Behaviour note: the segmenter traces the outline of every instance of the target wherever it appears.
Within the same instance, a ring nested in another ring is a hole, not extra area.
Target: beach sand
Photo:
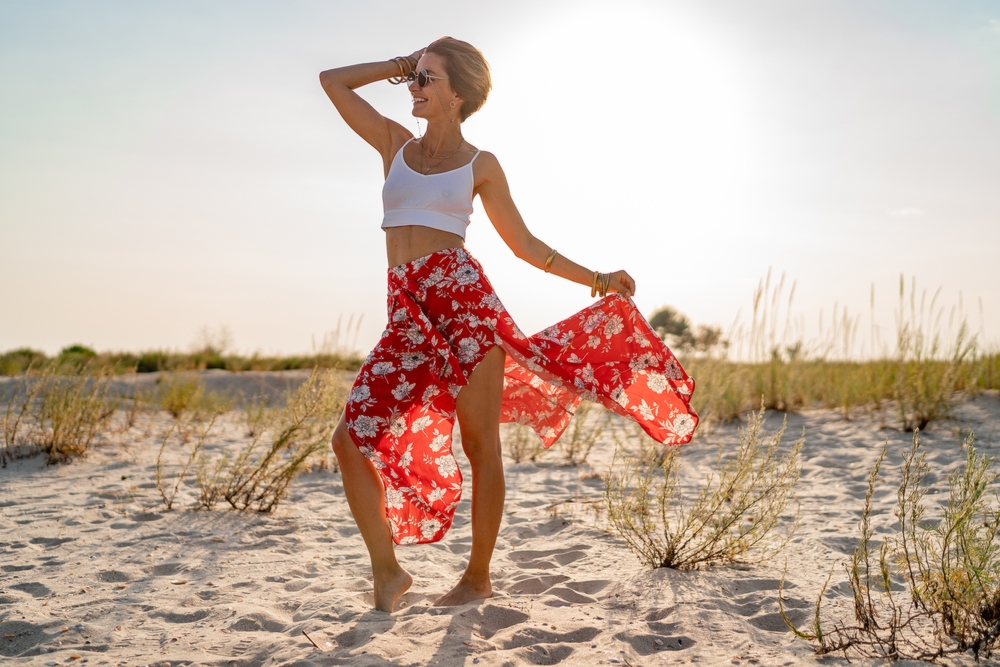
[[[785,607],[798,623],[807,622],[825,578],[833,570],[826,606],[849,616],[851,601],[842,566],[854,548],[868,472],[885,441],[890,442],[884,483],[876,495],[877,527],[891,525],[899,461],[912,435],[882,426],[879,418],[820,410],[787,415],[788,445],[805,429],[801,479],[797,487],[802,523],[782,554],[763,565],[731,565],[690,572],[646,568],[608,527],[599,499],[614,447],[610,434],[595,448],[587,465],[565,467],[554,450],[536,463],[507,464],[506,512],[493,560],[494,598],[459,607],[435,608],[430,603],[457,583],[471,543],[468,462],[456,446],[467,487],[452,530],[441,543],[397,549],[400,561],[415,581],[393,615],[373,610],[368,556],[344,498],[339,473],[318,469],[298,477],[288,498],[271,515],[228,510],[196,511],[194,486],[182,485],[175,510],[165,511],[154,481],[158,437],[171,418],[164,414],[143,416],[135,428],[80,460],[53,468],[39,458],[11,462],[0,473],[0,659],[4,664],[177,665],[667,665],[754,665],[847,664],[842,657],[816,659],[811,646],[788,631],[777,611],[778,586],[786,560]],[[1000,399],[988,394],[960,405],[953,420],[935,423],[923,434],[935,490],[946,490],[947,474],[965,462],[960,442],[973,429],[983,452],[994,452],[1000,439]],[[736,449],[736,425],[718,425],[683,448],[684,483],[694,489],[716,461],[717,447]],[[224,416],[210,439],[210,449],[236,446],[246,440],[243,422],[235,411]],[[175,446],[167,452],[173,472],[183,452]],[[783,414],[768,414],[767,430],[779,428]],[[302,380],[293,374],[273,383],[277,391],[291,379]],[[226,375],[206,375],[224,389]]]

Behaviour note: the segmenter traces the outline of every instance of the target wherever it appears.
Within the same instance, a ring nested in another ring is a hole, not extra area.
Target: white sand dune
[[[126,447],[109,443],[73,464],[47,468],[39,458],[10,463],[0,473],[0,653],[5,664],[54,664],[361,665],[641,665],[682,664],[794,665],[819,663],[810,646],[789,633],[778,613],[777,588],[787,558],[786,608],[799,623],[811,617],[813,602],[832,567],[835,573],[826,597],[831,609],[851,610],[841,563],[853,550],[868,471],[886,439],[890,445],[885,484],[878,493],[878,526],[891,525],[898,462],[911,437],[862,415],[850,421],[829,410],[788,416],[788,443],[805,428],[802,477],[797,494],[802,506],[802,525],[785,551],[770,564],[728,566],[693,572],[646,569],[606,525],[599,503],[613,444],[599,443],[588,466],[565,467],[553,451],[538,463],[507,464],[507,512],[493,560],[495,597],[479,603],[441,609],[430,605],[459,579],[470,547],[469,500],[462,501],[453,529],[441,543],[398,549],[400,560],[415,579],[396,614],[373,611],[368,558],[343,496],[340,475],[323,469],[303,475],[274,515],[193,510],[195,489],[183,486],[175,511],[164,511],[155,483],[156,436],[170,418],[152,417],[127,434]],[[960,442],[967,429],[976,430],[980,447],[987,452],[997,448],[1000,406],[997,396],[984,396],[959,406],[955,420],[933,424],[924,435],[935,488],[946,489],[946,474],[964,462]],[[716,443],[732,449],[737,441],[735,426],[719,426],[684,449],[686,479],[694,487],[716,459]],[[232,446],[246,439],[238,415],[230,413],[212,437],[212,448]],[[782,415],[771,414],[767,426],[777,429]],[[458,453],[468,485],[468,462]],[[170,462],[180,459],[181,449],[172,449]]]

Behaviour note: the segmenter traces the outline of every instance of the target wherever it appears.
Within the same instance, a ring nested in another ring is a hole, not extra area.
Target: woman
[[[395,558],[393,545],[438,541],[448,529],[461,494],[462,478],[451,452],[451,432],[456,416],[472,471],[472,546],[468,566],[459,583],[434,604],[455,605],[492,596],[489,565],[503,514],[505,487],[499,430],[501,420],[529,424],[549,447],[565,428],[581,398],[596,401],[639,422],[655,439],[673,445],[689,441],[698,418],[688,406],[693,383],[631,303],[636,283],[624,270],[599,274],[571,261],[529,233],[511,198],[504,173],[496,157],[471,145],[462,135],[461,123],[484,104],[491,87],[489,68],[480,51],[465,42],[445,37],[406,57],[327,70],[319,76],[323,88],[347,124],[382,155],[385,179],[383,194],[389,288],[387,329],[359,373],[331,443],[341,466],[345,494],[369,552],[373,571],[375,608],[390,612],[413,581]],[[465,232],[476,194],[496,231],[517,256],[535,267],[591,288],[591,294],[614,292],[578,314],[528,339],[519,331],[497,297],[477,261],[464,250]],[[387,79],[395,83],[409,81],[413,115],[426,121],[426,132],[417,139],[403,126],[384,117],[353,91],[359,87]]]

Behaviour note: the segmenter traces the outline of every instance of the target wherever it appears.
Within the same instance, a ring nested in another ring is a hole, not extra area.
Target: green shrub
[[[0,354],[0,375],[19,375],[24,373],[30,368],[38,368],[47,362],[47,357],[43,352],[29,348],[20,348]]]
[[[146,373],[162,371],[169,369],[169,356],[166,352],[160,351],[148,351],[140,354],[136,362],[136,372],[141,373]]]
[[[75,344],[63,348],[60,352],[60,356],[64,357],[71,356],[77,356],[85,358],[93,358],[98,354],[91,348],[79,344]]]

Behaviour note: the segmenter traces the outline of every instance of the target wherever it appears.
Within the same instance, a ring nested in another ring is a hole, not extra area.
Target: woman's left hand
[[[614,291],[619,293],[626,298],[631,298],[635,293],[635,281],[623,269],[615,272],[611,273],[611,278],[608,287],[609,292]]]

